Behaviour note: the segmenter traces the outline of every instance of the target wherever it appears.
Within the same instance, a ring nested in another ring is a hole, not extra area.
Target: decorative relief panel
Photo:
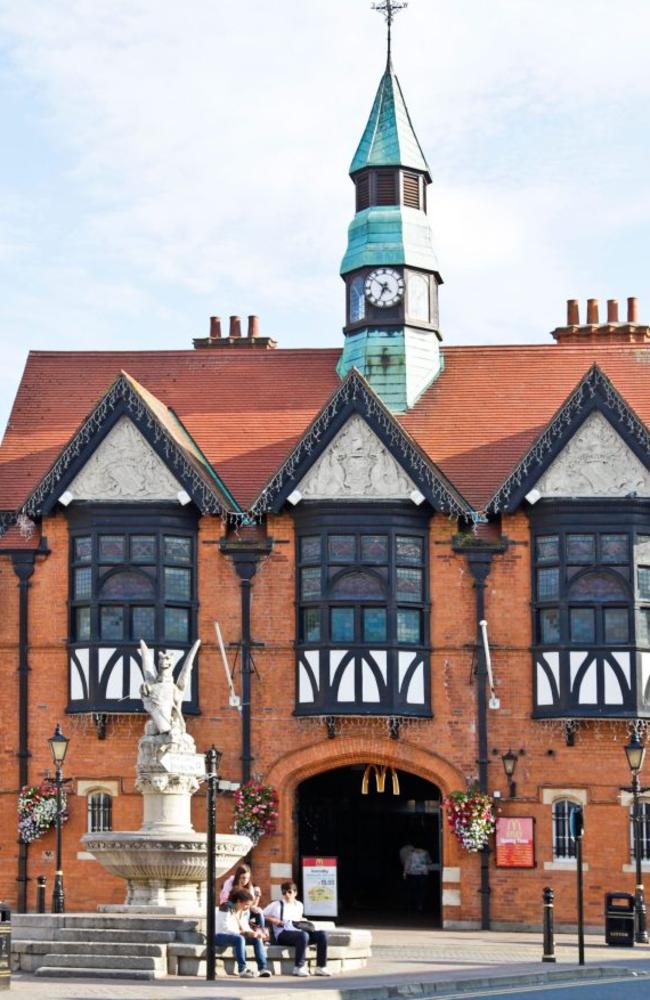
[[[571,440],[534,486],[545,497],[624,497],[632,493],[645,497],[650,497],[650,473],[626,444],[602,413],[594,412],[587,419]]]
[[[305,499],[406,499],[417,487],[396,461],[385,446],[362,418],[355,414],[349,420],[297,487]]]
[[[174,500],[182,487],[128,417],[122,417],[111,430],[70,485],[69,490],[75,499],[92,500],[121,501]]]

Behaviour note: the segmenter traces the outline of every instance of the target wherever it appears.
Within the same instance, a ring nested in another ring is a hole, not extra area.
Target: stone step
[[[50,953],[61,955],[67,955],[90,954],[98,956],[110,955],[120,959],[124,956],[147,957],[161,958],[166,956],[166,945],[157,943],[141,943],[137,941],[132,941],[127,943],[119,942],[100,942],[93,938],[86,941],[62,941],[56,940],[51,947]]]
[[[35,976],[50,978],[64,978],[69,979],[82,978],[151,981],[159,978],[162,974],[152,970],[137,970],[105,968],[62,967],[54,966],[41,966],[35,972]]]
[[[141,917],[118,915],[95,915],[86,913],[57,915],[45,914],[12,914],[12,932],[18,937],[32,937],[31,931],[36,928],[57,929],[87,928],[123,930],[130,930],[188,932],[196,931],[199,921],[191,918],[145,916]]]
[[[73,942],[75,941],[86,942],[90,940],[98,942],[121,942],[128,943],[132,942],[158,944],[167,944],[176,940],[175,931],[147,931],[141,930],[135,931],[99,928],[61,928],[54,931],[54,940],[59,941]]]
[[[43,960],[45,965],[66,968],[91,968],[98,969],[116,967],[115,956],[104,954],[68,954],[47,953]],[[166,960],[153,956],[147,956],[139,957],[135,955],[119,957],[119,967],[131,970],[146,970],[166,972]]]

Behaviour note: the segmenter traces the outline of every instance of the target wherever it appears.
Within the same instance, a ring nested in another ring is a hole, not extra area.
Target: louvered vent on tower
[[[403,172],[403,201],[405,206],[417,209],[421,209],[420,192],[420,182],[419,175],[415,173]]]
[[[396,171],[392,170],[378,170],[376,174],[376,193],[375,204],[385,206],[398,204],[398,199],[396,191]]]
[[[363,173],[356,180],[356,211],[359,212],[369,207],[370,201],[370,179],[368,173]]]

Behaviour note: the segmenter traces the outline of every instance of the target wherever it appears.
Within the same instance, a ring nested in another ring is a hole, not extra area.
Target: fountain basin
[[[131,907],[162,907],[177,914],[192,915],[205,912],[207,867],[206,834],[189,829],[184,835],[177,832],[153,832],[134,831],[87,834],[82,837],[84,848],[110,873],[126,880],[127,888],[124,909]],[[248,853],[253,845],[248,837],[231,834],[217,834],[215,838],[215,874],[218,879]]]

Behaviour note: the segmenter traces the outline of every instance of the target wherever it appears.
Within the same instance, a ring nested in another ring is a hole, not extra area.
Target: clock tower
[[[341,378],[354,366],[365,376],[385,403],[396,413],[410,408],[441,370],[438,300],[438,287],[442,282],[434,250],[432,233],[427,214],[427,189],[431,181],[429,168],[413,128],[397,76],[393,71],[390,50],[390,27],[397,4],[388,0],[377,7],[386,13],[389,30],[388,59],[367,124],[349,170],[355,187],[356,213],[349,228],[348,245],[340,270],[346,290],[345,346],[337,368]]]

